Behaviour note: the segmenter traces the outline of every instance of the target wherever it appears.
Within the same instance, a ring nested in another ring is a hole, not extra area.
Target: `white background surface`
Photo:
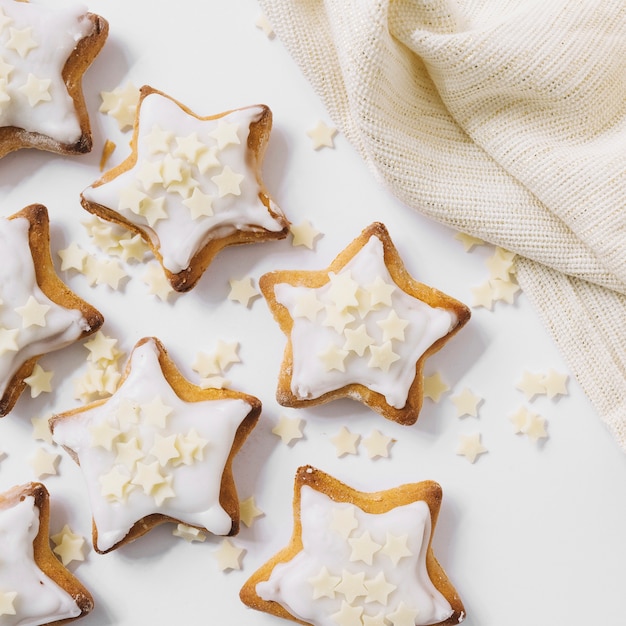
[[[437,404],[427,399],[416,425],[399,427],[355,402],[342,401],[309,410],[281,409],[274,400],[275,382],[285,341],[261,297],[248,309],[228,299],[229,280],[281,268],[324,268],[370,221],[384,221],[412,276],[471,304],[471,288],[487,280],[488,247],[466,253],[451,231],[427,221],[397,202],[378,185],[346,140],[338,134],[334,150],[313,151],[305,132],[327,116],[321,104],[277,39],[269,39],[254,24],[260,13],[254,0],[230,2],[93,0],[88,7],[110,21],[110,39],[84,80],[96,144],[92,154],[72,159],[24,150],[0,161],[0,214],[8,216],[33,201],[47,205],[52,217],[52,255],[74,240],[95,253],[80,222],[87,216],[78,203],[80,191],[100,176],[98,164],[106,137],[118,143],[111,165],[126,157],[129,134],[120,134],[113,120],[97,112],[101,93],[129,81],[162,89],[203,116],[262,101],[274,112],[274,127],[263,170],[267,187],[294,224],[308,218],[323,234],[313,251],[291,245],[290,240],[226,250],[220,254],[193,291],[164,303],[149,294],[140,277],[143,267],[130,266],[131,278],[118,293],[105,286],[90,287],[84,277],[68,271],[60,274],[77,293],[97,306],[106,317],[104,333],[116,337],[126,354],[143,335],[159,336],[186,377],[198,381],[190,366],[198,350],[211,351],[219,338],[240,341],[242,362],[228,370],[233,387],[260,397],[265,407],[259,424],[234,462],[240,499],[253,495],[265,515],[232,540],[246,550],[241,571],[219,572],[214,554],[221,538],[190,544],[171,535],[172,526],[162,526],[128,546],[103,556],[87,549],[86,560],[69,566],[94,594],[96,609],[79,623],[92,626],[152,624],[205,624],[271,626],[281,620],[244,608],[237,595],[245,579],[290,539],[293,476],[298,465],[310,463],[365,491],[431,478],[443,485],[444,500],[434,539],[434,551],[464,601],[470,626],[618,623],[624,613],[620,601],[626,581],[626,501],[623,488],[626,469],[624,457],[574,381],[570,379],[568,396],[552,401],[542,397],[529,404],[515,386],[524,371],[568,370],[522,294],[513,306],[498,302],[492,311],[475,307],[471,322],[426,365],[427,375],[439,371],[452,390]],[[34,441],[29,418],[75,407],[73,381],[85,371],[87,349],[77,345],[41,360],[44,369],[55,369],[54,391],[33,400],[23,395],[14,411],[0,422],[0,489],[37,478],[27,460],[42,443]],[[52,495],[52,534],[68,523],[75,532],[90,537],[90,516],[79,468],[59,449],[58,475],[43,479]],[[343,425],[365,437],[376,428],[395,439],[390,458],[370,460],[362,446],[358,455],[338,459],[330,439]],[[549,438],[538,446],[514,431],[508,417],[523,405],[546,418]],[[271,431],[281,413],[305,419],[304,438],[287,447]],[[484,398],[478,418],[458,418],[450,397],[467,386]],[[460,434],[479,432],[488,451],[473,464],[455,454]]]

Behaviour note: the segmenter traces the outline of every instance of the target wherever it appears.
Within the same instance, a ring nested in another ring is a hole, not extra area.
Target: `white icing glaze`
[[[82,193],[85,199],[117,211],[132,223],[136,224],[149,235],[162,256],[164,267],[174,274],[187,268],[193,256],[209,241],[222,238],[237,231],[266,231],[277,232],[283,229],[284,223],[274,218],[259,199],[260,188],[255,173],[256,162],[247,145],[250,124],[258,120],[263,110],[259,105],[233,112],[217,120],[202,121],[188,114],[170,99],[153,92],[141,101],[137,147],[137,162],[133,168],[102,185],[89,187]],[[192,185],[181,193],[165,188],[163,184],[138,180],[147,164],[157,163],[165,158],[171,164],[171,159],[182,162],[183,171],[188,171],[193,180]],[[120,206],[120,198],[127,189],[136,190],[163,204],[164,217],[150,225],[146,217]],[[179,152],[176,139],[190,137],[194,132],[201,143],[204,157],[216,148],[217,163],[211,166],[202,174],[194,158],[190,160]],[[242,177],[239,195],[228,194],[223,197],[218,197],[218,187],[214,179],[227,167]],[[212,199],[212,215],[201,215],[193,220],[189,207],[184,205],[194,188]],[[211,136],[220,123],[237,124],[238,143],[232,143],[219,149],[217,139]],[[172,134],[163,146],[168,152],[150,150],[149,136],[155,127]],[[273,210],[279,214],[279,209],[273,205]]]
[[[405,340],[392,340],[392,349],[400,358],[391,364],[388,371],[367,365],[372,357],[369,349],[360,356],[353,351],[345,358],[345,371],[334,369],[328,371],[319,356],[331,345],[342,351],[346,341],[345,335],[324,324],[326,314],[324,307],[316,312],[312,320],[297,314],[298,299],[307,292],[314,292],[318,301],[324,305],[331,304],[331,282],[315,289],[279,283],[275,287],[275,295],[278,302],[286,307],[294,320],[291,336],[293,348],[293,366],[290,391],[300,399],[316,398],[326,393],[352,383],[359,383],[385,396],[387,403],[399,409],[405,406],[410,387],[415,377],[415,363],[433,343],[451,330],[457,322],[455,314],[440,308],[434,308],[396,287],[391,294],[391,305],[380,305],[362,317],[355,306],[346,308],[352,319],[345,328],[357,330],[363,323],[375,346],[384,345],[383,332],[378,322],[386,319],[393,309],[401,319],[409,322],[404,332]],[[347,273],[362,288],[372,284],[378,277],[388,284],[395,285],[384,262],[382,242],[373,235],[368,241],[338,274],[339,278]]]
[[[88,34],[92,27],[83,5],[51,8],[38,2],[17,2],[13,0],[0,0],[0,69],[7,64],[12,68],[6,77],[6,82],[0,80],[0,126],[14,126],[49,136],[60,142],[70,144],[76,142],[82,135],[75,107],[62,78],[62,71],[66,61],[78,42]],[[22,88],[27,83],[30,74],[41,80],[50,81],[47,92],[51,98],[47,101],[42,100],[30,105],[28,95]],[[35,45],[22,56],[19,51],[7,45],[11,38],[11,29],[22,31],[28,28],[32,29],[30,36]],[[0,71],[0,79],[5,72]]]
[[[40,570],[34,562],[33,543],[39,528],[39,512],[31,495],[12,507],[0,510],[0,591],[17,593],[13,605],[16,615],[4,614],[0,617],[0,623],[4,626],[31,626],[79,616],[81,612],[73,598]]]
[[[135,522],[152,513],[159,513],[170,516],[188,525],[201,526],[213,533],[223,535],[231,530],[232,520],[219,503],[221,479],[238,427],[250,411],[250,405],[242,399],[229,399],[195,402],[185,402],[179,398],[164,377],[158,361],[158,351],[154,342],[150,340],[133,350],[130,373],[115,394],[103,404],[57,422],[52,436],[56,442],[73,450],[77,453],[86,482],[94,521],[97,528],[99,550],[107,550],[124,538]],[[194,430],[207,443],[202,452],[202,457],[189,464],[169,463],[160,469],[162,474],[171,477],[172,496],[158,504],[139,487],[131,488],[126,498],[115,500],[103,495],[100,483],[101,478],[113,469],[130,476],[129,469],[116,461],[117,453],[114,445],[111,451],[92,445],[92,428],[103,423],[124,431],[117,441],[123,442],[137,436],[146,464],[157,460],[150,452],[157,436],[185,435]],[[120,424],[116,416],[119,408],[130,401],[138,405],[148,404],[157,398],[172,409],[163,427],[141,420],[136,424]]]
[[[338,503],[308,486],[302,486],[301,494],[302,550],[289,561],[276,565],[268,580],[257,584],[256,593],[266,601],[276,601],[297,617],[316,626],[338,626],[333,616],[339,612],[343,602],[363,609],[363,615],[374,616],[380,613],[391,614],[403,603],[418,614],[414,623],[419,626],[443,621],[454,613],[449,603],[435,587],[429,577],[426,568],[426,554],[431,531],[431,522],[428,504],[420,501],[397,507],[384,514],[370,514],[349,503]],[[387,595],[387,602],[364,595],[349,598],[336,587],[330,594],[314,599],[311,579],[316,577],[325,566],[330,575],[342,579],[346,573],[356,575],[364,574],[364,581],[373,581],[382,571],[387,582],[395,588]],[[368,531],[371,539],[381,547],[373,556],[371,565],[363,561],[351,560],[352,550],[350,539],[357,538]],[[389,533],[395,536],[407,535],[407,546],[410,552],[395,564],[383,551]],[[358,525],[354,528],[347,527],[348,538],[332,526],[334,511],[352,509]]]
[[[17,350],[0,351],[0,395],[6,391],[6,386],[19,366],[29,358],[62,348],[78,339],[89,326],[80,311],[66,308],[54,303],[43,293],[37,284],[34,265],[28,242],[29,221],[24,217],[10,219],[0,218],[0,248],[2,252],[2,262],[0,266],[0,330],[18,331],[15,339]],[[24,328],[22,318],[16,310],[26,304],[31,295],[40,303],[50,307],[45,316],[45,327],[34,324]]]

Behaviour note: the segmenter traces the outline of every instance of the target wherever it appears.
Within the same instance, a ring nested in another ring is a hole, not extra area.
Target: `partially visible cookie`
[[[159,260],[173,288],[178,291],[187,291],[195,285],[219,251],[230,245],[285,238],[288,234],[289,222],[271,198],[261,178],[261,166],[272,126],[272,113],[266,105],[256,105],[201,118],[174,98],[145,85],[141,93],[131,146],[132,155],[82,192],[82,203],[85,209],[107,220],[120,224],[141,235]]]
[[[27,2],[15,0],[0,0],[0,157],[20,148],[34,148],[64,154],[81,154],[91,151],[92,139],[89,117],[82,90],[82,77],[100,51],[108,36],[108,23],[100,16],[86,12],[83,5],[62,8],[45,5],[39,2]]]
[[[0,416],[6,415],[13,407],[26,385],[25,381],[32,373],[38,358],[42,355],[62,348],[98,330],[103,325],[103,317],[97,310],[73,293],[61,280],[55,272],[50,253],[49,219],[47,209],[42,205],[31,205],[8,218],[0,217],[0,248],[2,255],[0,266]]]
[[[89,613],[93,608],[94,603],[91,595],[71,572],[65,568],[51,550],[48,531],[49,523],[49,493],[42,483],[30,483],[15,487],[0,495],[0,623],[9,626],[21,624],[64,624]]]
[[[464,304],[437,290],[416,281],[409,275],[383,224],[373,223],[339,254],[327,269],[316,271],[275,271],[261,276],[259,285],[275,318],[288,339],[278,380],[277,399],[282,406],[297,407],[319,404],[343,397],[359,400],[389,419],[402,424],[412,424],[417,420],[423,401],[423,366],[426,359],[438,350],[468,322],[471,312]]]
[[[251,608],[307,625],[320,626],[327,624],[377,626],[389,624],[453,626],[464,620],[465,612],[461,600],[433,553],[432,540],[443,493],[438,483],[427,481],[403,485],[385,491],[370,493],[358,491],[317,469],[305,465],[297,470],[293,505],[294,525],[290,543],[262,566],[242,587],[239,597]]]
[[[155,526],[168,521],[185,524],[219,535],[234,535],[239,530],[239,503],[232,470],[233,459],[259,418],[261,402],[252,396],[226,389],[202,389],[186,380],[169,357],[161,343],[154,338],[143,338],[134,348],[117,391],[109,398],[54,416],[50,421],[54,441],[63,446],[80,466],[86,480],[93,520],[93,544],[97,552],[105,553],[139,537]]]

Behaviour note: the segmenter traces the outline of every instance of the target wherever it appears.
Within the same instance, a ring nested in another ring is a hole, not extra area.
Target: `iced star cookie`
[[[123,163],[109,171],[82,193],[82,203],[85,209],[140,234],[159,260],[173,289],[185,292],[193,287],[219,251],[226,246],[285,238],[290,224],[269,195],[261,179],[260,170],[272,123],[271,110],[262,104],[201,118],[172,98],[150,87],[144,86],[141,93],[131,146],[132,154]]]
[[[225,389],[203,389],[192,384],[182,376],[159,341],[153,338],[144,338],[135,346],[118,389],[111,397],[52,417],[50,423],[54,441],[63,446],[80,466],[85,479],[93,516],[93,544],[96,552],[105,553],[139,537],[158,524],[169,521],[187,525],[219,535],[234,535],[239,530],[239,503],[232,471],[233,458],[255,425],[261,410],[261,402],[252,396]]]
[[[25,380],[32,375],[38,358],[42,355],[62,348],[91,334],[100,328],[104,319],[97,310],[74,294],[56,275],[50,253],[49,221],[47,209],[41,205],[31,205],[8,218],[0,217],[0,248],[2,255],[0,266],[0,416],[6,415],[12,408],[26,386]]]
[[[293,534],[290,543],[254,573],[241,589],[240,596],[245,604],[257,610],[312,626],[410,626],[459,624],[465,617],[464,607],[456,591],[433,554],[432,539],[442,498],[441,486],[431,481],[407,484],[386,491],[371,493],[360,492],[309,465],[298,469],[295,482]]]
[[[82,77],[102,48],[108,35],[108,23],[100,16],[85,12],[84,6],[77,5],[60,8],[38,2],[26,2],[14,0],[0,0],[0,157],[20,148],[34,148],[64,154],[81,154],[91,151],[92,139],[89,118],[82,90]]]
[[[48,533],[49,521],[49,493],[42,483],[31,483],[15,487],[0,495],[0,623],[4,626],[17,626],[23,624],[36,625],[66,623],[89,613],[93,608],[93,598],[73,574],[65,568],[51,550]]]
[[[261,276],[259,285],[275,318],[288,339],[278,382],[277,399],[282,406],[297,407],[319,404],[343,397],[359,400],[389,419],[402,424],[412,424],[417,420],[423,401],[423,365],[425,360],[444,345],[469,320],[470,311],[464,304],[433,288],[417,282],[409,276],[383,224],[374,223],[337,256],[327,269],[318,271],[276,271]]]

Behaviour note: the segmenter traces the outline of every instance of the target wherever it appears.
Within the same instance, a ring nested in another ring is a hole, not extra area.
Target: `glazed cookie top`
[[[22,2],[14,0],[0,0],[0,126],[12,126],[45,135],[65,144],[72,144],[80,139],[82,131],[73,101],[68,92],[62,73],[67,60],[79,41],[88,35],[93,27],[83,5],[77,4],[71,7],[51,8],[37,2]]]
[[[314,626],[395,626],[456,625],[465,619],[465,609],[456,591],[433,554],[432,539],[442,498],[441,486],[432,481],[407,484],[383,491],[369,493],[355,490],[332,476],[310,466],[299,467],[296,474],[293,505],[294,525],[290,543],[262,566],[247,580],[240,592],[241,600],[250,607],[278,616]]]
[[[32,495],[27,495],[20,499],[15,499],[13,506],[0,505],[0,618],[0,622],[4,626],[16,626],[22,624],[42,624],[80,616],[81,611],[72,596],[44,573],[35,561],[33,543],[40,530],[40,512]]]
[[[406,504],[383,514],[369,514],[349,503],[339,503],[309,487],[303,487],[301,493],[302,550],[293,559],[274,568],[268,581],[258,583],[255,590],[262,599],[276,601],[285,606],[294,616],[318,626],[348,626],[360,618],[366,626],[390,624],[414,624],[418,626],[445,621],[453,612],[449,603],[434,586],[426,569],[426,554],[431,534],[431,520],[428,505],[422,501]]]
[[[208,118],[200,118],[172,99],[156,91],[150,91],[140,100],[135,140],[136,158],[130,168],[122,167],[83,191],[84,201],[108,208],[145,233],[160,256],[164,267],[174,275],[188,268],[196,254],[209,242],[243,231],[266,231],[278,233],[285,229],[286,223],[280,211],[263,191],[258,178],[258,169],[262,155],[250,146],[250,128],[268,114],[267,106],[256,105]],[[261,201],[262,196],[269,208]]]
[[[212,399],[185,402],[176,392],[164,374],[160,360],[161,349],[153,338],[140,341],[133,351],[125,378],[113,396],[104,402],[97,402],[82,409],[52,418],[53,439],[66,448],[79,463],[86,480],[97,537],[96,550],[105,552],[117,546],[140,520],[154,514],[206,529],[215,534],[225,535],[231,532],[234,520],[221,503],[222,479],[239,427],[254,408],[246,396],[233,397],[234,392],[206,390]]]

